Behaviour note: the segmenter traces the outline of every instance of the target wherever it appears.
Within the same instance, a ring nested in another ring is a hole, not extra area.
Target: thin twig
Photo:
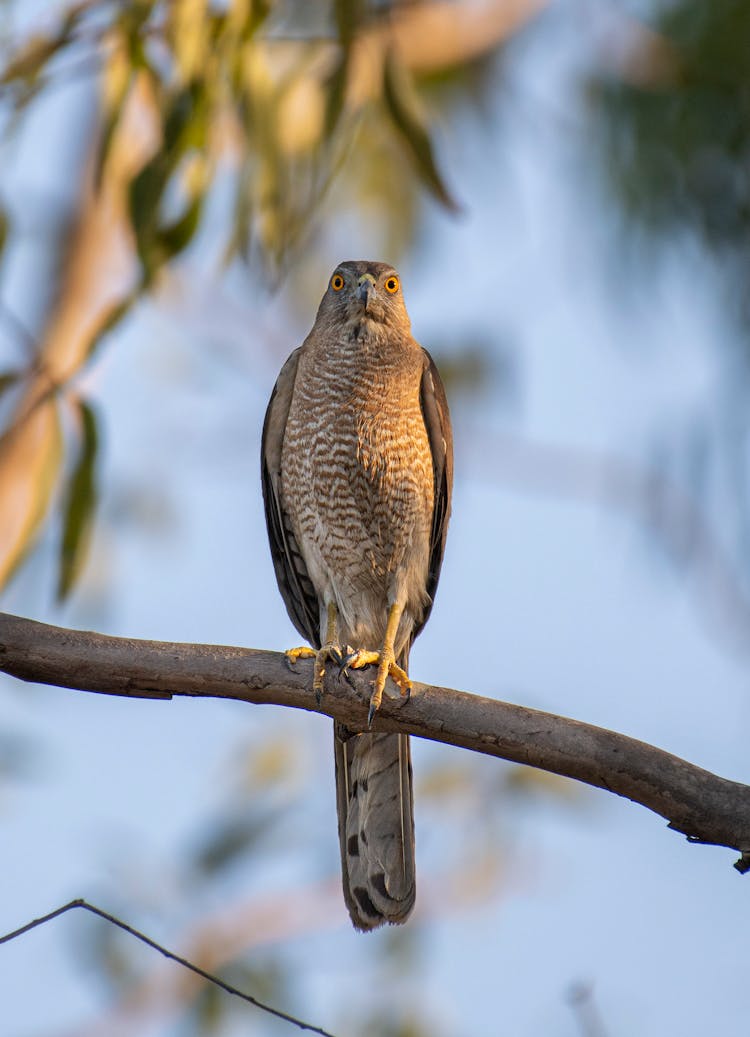
[[[85,909],[126,932],[171,960],[198,975],[212,984],[254,1006],[303,1030],[318,1034],[322,1037],[335,1037],[330,1032],[306,1022],[292,1015],[275,1008],[242,991],[184,958],[172,952],[138,930],[105,911],[89,903],[81,898],[77,898],[39,918],[35,919],[19,928],[0,937],[0,944],[8,942],[39,926],[44,924],[70,910],[78,908]]]

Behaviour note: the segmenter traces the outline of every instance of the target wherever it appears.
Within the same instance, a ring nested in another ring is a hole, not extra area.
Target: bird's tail
[[[409,736],[397,734],[352,734],[335,724],[334,733],[338,819],[344,896],[354,926],[361,930],[370,930],[383,924],[404,922],[412,909],[415,899],[415,853],[412,778]]]

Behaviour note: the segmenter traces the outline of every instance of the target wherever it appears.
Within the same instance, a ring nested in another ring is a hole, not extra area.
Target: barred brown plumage
[[[333,274],[310,334],[282,368],[267,409],[262,442],[262,483],[270,544],[278,585],[295,628],[318,650],[293,649],[289,657],[315,653],[314,686],[320,691],[326,660],[347,653],[348,666],[378,662],[370,715],[378,708],[388,674],[406,691],[409,648],[429,616],[441,566],[449,517],[452,482],[452,436],[445,392],[431,357],[412,337],[397,273],[388,264],[357,261],[341,263]],[[334,733],[339,830],[345,899],[355,927],[362,929],[405,920],[414,904],[415,880],[412,779],[408,737],[400,735],[349,732],[337,727]]]

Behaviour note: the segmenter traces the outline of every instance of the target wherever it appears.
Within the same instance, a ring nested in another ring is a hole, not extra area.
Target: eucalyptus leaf
[[[383,71],[383,94],[385,103],[394,125],[399,132],[415,164],[417,172],[423,183],[446,208],[456,212],[459,207],[448,190],[436,162],[429,134],[417,101],[416,92],[410,76],[392,48],[386,55]]]
[[[4,208],[0,208],[0,257],[2,257],[9,233],[10,227],[10,221],[7,212]]]
[[[250,850],[257,851],[275,830],[279,817],[278,811],[257,809],[240,816],[230,816],[219,822],[196,853],[195,862],[196,868],[207,874],[211,874],[231,866],[237,859]]]
[[[121,300],[104,313],[99,322],[92,331],[88,346],[87,356],[90,358],[98,349],[104,337],[117,326],[139,297],[139,291],[135,289],[129,293]]]
[[[350,48],[361,25],[366,9],[366,4],[361,0],[334,0],[333,11],[338,37],[345,50]]]
[[[0,438],[0,587],[5,585],[34,546],[37,534],[45,517],[58,478],[62,455],[62,441],[57,400],[49,395],[40,399],[23,421],[17,421],[4,430]]]
[[[57,596],[58,601],[65,600],[79,577],[86,558],[90,534],[97,503],[96,470],[98,443],[97,421],[95,412],[88,403],[80,399],[77,403],[81,429],[81,442],[77,459],[68,484],[66,495],[59,565]]]
[[[330,138],[337,126],[344,106],[349,70],[349,53],[345,51],[328,80],[326,87],[326,103],[324,125],[324,137]]]
[[[0,371],[0,398],[8,390],[18,383],[24,372],[17,370],[10,370],[8,371]]]

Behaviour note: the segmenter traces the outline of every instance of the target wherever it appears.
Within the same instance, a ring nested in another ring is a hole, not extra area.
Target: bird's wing
[[[453,475],[453,438],[446,393],[437,368],[429,353],[423,349],[424,363],[420,391],[421,408],[431,450],[434,480],[434,502],[431,531],[429,564],[426,588],[430,601],[414,630],[412,640],[418,635],[429,617],[438,582],[444,551],[451,506]]]
[[[297,372],[300,350],[296,349],[285,363],[278,377],[267,408],[263,428],[261,450],[261,475],[265,514],[273,563],[278,585],[290,618],[298,632],[316,648],[320,647],[320,625],[319,603],[281,498],[281,461],[283,441]]]

